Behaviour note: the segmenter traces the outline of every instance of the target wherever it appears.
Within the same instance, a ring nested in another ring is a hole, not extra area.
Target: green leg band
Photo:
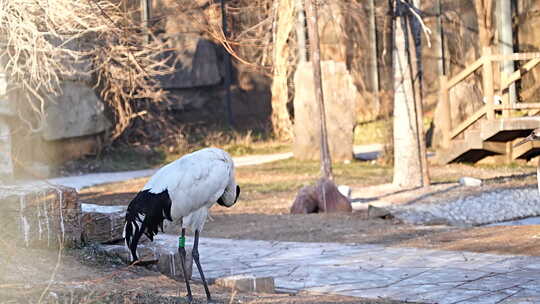
[[[180,248],[184,248],[185,246],[185,237],[181,236],[179,237],[179,241],[178,245]]]

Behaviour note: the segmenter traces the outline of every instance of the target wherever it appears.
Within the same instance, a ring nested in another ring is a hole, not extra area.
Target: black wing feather
[[[167,190],[159,193],[151,193],[148,189],[138,193],[134,199],[130,203],[128,207],[125,219],[125,237],[126,243],[132,254],[133,261],[139,260],[136,253],[138,242],[143,233],[152,241],[154,236],[159,232],[159,227],[163,232],[163,221],[166,219],[172,222],[171,211],[171,207],[172,203]],[[144,215],[144,220],[140,217]]]

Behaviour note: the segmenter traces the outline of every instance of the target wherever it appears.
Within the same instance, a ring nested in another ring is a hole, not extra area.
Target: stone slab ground
[[[540,303],[540,257],[485,254],[478,253],[407,248],[394,248],[377,245],[369,245],[326,243],[313,243],[258,241],[209,238],[201,238],[199,250],[205,275],[210,282],[220,278],[235,276],[274,277],[276,291],[294,293],[302,292],[331,294],[375,299],[384,298],[401,301],[447,304],[455,303]],[[173,235],[158,235],[156,242],[158,247],[175,247],[177,237]],[[193,274],[194,279],[201,280],[196,270]]]

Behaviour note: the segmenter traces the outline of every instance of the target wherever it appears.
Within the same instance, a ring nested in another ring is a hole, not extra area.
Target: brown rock
[[[341,194],[334,182],[328,179],[321,178],[315,186],[308,186],[301,188],[290,210],[291,214],[303,214],[323,212],[327,212],[331,213],[338,212],[352,212],[352,208],[351,203],[348,198]],[[323,192],[326,199],[326,206],[324,205]]]
[[[82,219],[81,219],[83,231],[83,240],[87,242],[111,243],[123,239],[123,235],[124,219],[127,206],[103,206],[92,204],[85,204],[81,204],[82,212]]]
[[[80,243],[82,230],[80,220],[81,210],[77,192],[72,188],[51,185],[44,182],[27,182],[9,185],[5,184],[0,185],[0,208],[2,212],[0,223],[7,235],[16,240],[25,247],[56,248],[60,245],[67,247],[75,246]]]

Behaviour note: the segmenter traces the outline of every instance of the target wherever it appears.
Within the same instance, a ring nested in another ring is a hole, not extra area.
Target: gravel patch
[[[442,224],[457,226],[474,226],[506,221],[540,215],[540,195],[536,187],[521,187],[523,188],[505,189],[499,189],[461,197],[444,202],[437,202],[387,206],[387,208],[393,216],[407,223],[427,225]]]

